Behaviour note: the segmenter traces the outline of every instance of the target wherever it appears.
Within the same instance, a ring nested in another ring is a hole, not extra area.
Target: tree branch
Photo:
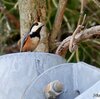
[[[51,50],[55,48],[55,45],[54,44],[57,37],[59,33],[61,26],[61,25],[63,18],[64,13],[66,6],[67,0],[59,0],[59,3],[57,12],[53,26],[53,27],[50,37],[50,48]]]
[[[79,33],[78,32],[75,36],[75,38],[73,42],[73,46],[76,46],[81,42],[88,39],[92,39],[90,38],[95,35],[100,35],[100,25],[92,27],[88,29],[86,29],[84,30]],[[66,55],[66,51],[69,47],[70,39],[73,37],[71,36],[68,37],[62,41],[62,42],[59,46],[56,51],[56,54],[58,54],[62,56],[65,56]],[[74,48],[74,50],[75,50],[75,49]]]
[[[84,11],[83,12],[84,6],[84,0],[80,0],[81,4],[80,14],[79,19],[78,21],[76,30],[74,31],[72,37],[70,41],[69,47],[69,51],[72,52],[74,48],[75,47],[75,50],[77,47],[77,50],[76,51],[76,60],[79,61],[79,56],[78,52],[79,52],[77,46],[75,46],[73,47],[73,42],[76,34],[80,32],[78,31],[80,31],[85,27],[83,26],[86,16],[85,14],[83,18],[83,13]],[[83,19],[83,22],[82,20]]]
[[[17,18],[12,14],[4,7],[0,5],[0,12],[3,13],[7,20],[8,21],[14,26],[15,26],[16,29],[19,29],[20,27],[19,19],[18,21]]]

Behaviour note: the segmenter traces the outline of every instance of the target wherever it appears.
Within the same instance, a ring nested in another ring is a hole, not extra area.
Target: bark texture
[[[37,11],[33,9],[35,9],[35,3],[34,2],[36,1],[32,0],[19,0],[19,5],[20,19],[20,30],[21,36],[22,38],[24,34],[28,32],[30,27],[34,21],[34,19],[36,12],[34,11]]]
[[[39,21],[45,24],[46,20],[46,1],[44,0],[19,0],[19,5],[20,19],[21,34],[21,38],[22,37],[24,33],[28,32],[28,31],[30,27],[33,23],[35,21]]]

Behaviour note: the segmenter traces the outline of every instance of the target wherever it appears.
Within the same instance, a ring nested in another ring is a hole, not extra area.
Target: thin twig
[[[69,51],[72,52],[73,50],[73,44],[75,37],[76,34],[78,33],[84,28],[83,25],[85,21],[86,15],[83,16],[83,10],[84,4],[84,0],[81,0],[81,4],[80,15],[77,26],[76,30],[74,31],[72,37],[70,41],[69,47]],[[83,21],[82,19],[83,17]],[[78,51],[77,50],[77,52],[78,52]]]
[[[83,17],[83,19],[81,24],[83,27],[86,17],[86,13]]]
[[[80,32],[78,31],[81,31],[83,27],[84,22],[86,17],[86,15],[83,17],[83,12],[84,4],[84,0],[81,0],[81,5],[80,14],[77,26],[76,30],[74,32],[70,41],[69,48],[70,53],[71,52],[76,49],[74,48],[73,44],[75,39],[75,35],[78,33]],[[77,47],[76,54],[76,58],[78,62],[79,60],[78,49]],[[82,17],[83,18],[83,22],[82,19]],[[74,43],[75,47],[77,46],[75,45]]]
[[[94,40],[92,40],[92,42],[97,44],[100,45],[100,41]]]
[[[82,26],[83,26],[86,16],[85,14],[84,18],[83,16],[84,10],[83,12],[84,6],[84,0],[80,0],[81,2],[81,4],[80,15],[77,26],[81,25]],[[76,52],[76,59],[78,63],[79,60],[79,52],[77,47]],[[73,39],[75,39],[74,38],[76,34],[74,34]],[[82,17],[83,18],[83,22],[82,19]],[[81,21],[82,21],[82,22],[81,23]],[[80,29],[80,31],[81,31],[81,30]],[[76,33],[77,33],[77,32],[76,31]],[[73,41],[74,41],[75,40],[73,40]],[[72,41],[72,43],[73,43],[73,42]],[[72,49],[72,48],[71,47],[71,49]]]
[[[84,2],[84,0],[79,0],[81,1],[81,5],[80,14],[77,26],[80,25],[82,20],[83,14]]]
[[[71,33],[73,30],[70,24],[69,23],[69,22],[66,16],[64,14],[64,19],[68,27],[68,29]]]
[[[93,0],[93,1],[100,9],[100,2],[97,0]]]
[[[17,9],[18,5],[18,1],[17,1],[14,6],[14,9]]]
[[[76,34],[80,32],[80,30],[84,27],[82,25],[78,25],[78,26],[74,32],[70,41],[69,47],[69,51],[72,52],[73,50],[73,45],[74,39]]]
[[[75,51],[73,52],[72,53],[68,59],[67,62],[70,62],[73,57],[75,53]]]

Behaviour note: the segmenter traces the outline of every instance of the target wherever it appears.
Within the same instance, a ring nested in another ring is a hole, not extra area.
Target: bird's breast
[[[34,50],[37,46],[39,42],[39,38],[37,37],[32,38],[28,37],[22,49],[22,51],[34,51]]]

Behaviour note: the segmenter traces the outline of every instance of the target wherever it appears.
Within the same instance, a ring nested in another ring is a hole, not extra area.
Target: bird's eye
[[[35,23],[36,27],[38,24],[39,23]]]

